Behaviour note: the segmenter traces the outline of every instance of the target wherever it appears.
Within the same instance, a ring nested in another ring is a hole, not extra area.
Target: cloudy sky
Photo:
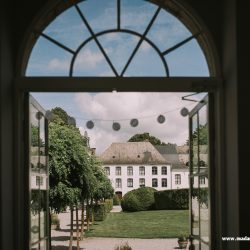
[[[85,122],[89,119],[95,122],[94,130],[88,130],[91,141],[91,146],[97,148],[98,153],[102,152],[111,142],[126,141],[136,133],[148,132],[166,142],[181,144],[185,143],[187,136],[187,118],[180,117],[180,109],[186,105],[190,110],[195,103],[185,102],[180,99],[185,93],[79,93],[59,94],[31,93],[46,110],[58,106],[66,110],[68,114],[75,117],[82,132],[86,130]],[[82,46],[86,40],[92,36],[80,16],[75,7],[71,7],[56,18],[43,32],[45,34],[68,48],[64,49],[43,37],[39,38],[32,51],[26,71],[26,76],[69,76],[70,64],[73,64],[73,76],[114,76],[114,73],[94,40],[90,39]],[[181,22],[165,10],[161,10],[146,36],[148,41],[143,41],[126,71],[124,76],[166,76],[163,60],[158,53],[162,53],[178,43],[190,37],[191,33]],[[140,39],[138,33],[142,35],[158,7],[146,1],[138,0],[121,0],[121,28],[137,32],[132,34],[127,32],[109,32],[97,37],[105,52],[114,66],[118,74],[122,72],[130,56]],[[192,40],[168,54],[164,56],[171,76],[209,76],[208,69],[204,55],[196,39]],[[101,1],[97,0],[86,0],[78,5],[95,34],[102,31],[117,28],[116,0]],[[128,121],[133,118],[139,118],[139,124],[138,128],[131,128]],[[122,129],[116,132],[112,130],[112,121],[120,121]],[[166,117],[166,122],[162,124],[157,123],[156,118],[163,113]],[[149,41],[157,47],[158,51],[148,42]]]
[[[142,93],[138,92],[130,93],[113,93],[48,93],[31,93],[46,110],[59,106],[66,110],[68,114],[76,118],[77,124],[83,135],[86,130],[90,138],[90,146],[97,148],[98,155],[105,150],[112,142],[126,142],[132,136],[137,133],[141,133],[148,132],[165,142],[175,143],[179,145],[184,144],[188,137],[188,118],[180,116],[180,111],[183,107],[187,107],[190,111],[194,107],[195,103],[181,100],[181,97],[188,93]],[[118,122],[122,125],[120,131],[113,131],[112,126],[113,122]],[[130,120],[136,117],[139,121],[139,125],[135,128],[130,126]],[[161,114],[165,115],[166,120],[162,125],[157,122],[157,118]],[[87,129],[86,124],[87,120],[92,120],[96,126],[92,129]],[[198,95],[195,99],[200,99],[202,95]]]

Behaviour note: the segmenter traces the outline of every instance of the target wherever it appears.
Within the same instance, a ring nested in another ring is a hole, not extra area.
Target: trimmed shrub
[[[113,205],[120,205],[121,202],[119,197],[117,197],[119,196],[115,194],[113,198]]]
[[[112,210],[113,206],[113,199],[106,199],[104,203],[105,205],[105,209],[106,213],[108,213]]]
[[[125,194],[121,201],[121,206],[123,211],[135,212],[136,211],[142,211],[151,210],[155,208],[154,193],[157,191],[153,188],[149,187],[143,187],[131,191]]]
[[[189,189],[178,189],[176,190],[170,190],[158,191],[154,193],[155,203],[155,208],[158,210],[167,209],[172,210],[177,209],[188,209],[189,205]]]
[[[95,204],[93,208],[95,221],[103,221],[106,217],[107,213],[106,212],[105,204],[103,203],[99,204]]]
[[[111,199],[106,199],[105,202],[97,204],[94,205],[93,208],[94,215],[95,221],[102,221],[106,218],[107,214],[108,213],[112,210],[113,206],[113,200]]]

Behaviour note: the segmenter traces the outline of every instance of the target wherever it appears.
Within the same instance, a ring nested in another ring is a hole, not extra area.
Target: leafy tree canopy
[[[128,141],[129,142],[143,142],[147,141],[151,143],[153,145],[168,145],[164,142],[163,142],[159,139],[155,137],[150,135],[151,134],[144,132],[146,133],[138,134],[137,134],[131,137]]]
[[[75,127],[76,127],[76,123],[75,118],[68,115],[66,111],[59,107],[55,107],[57,108],[53,108],[51,111],[53,115],[52,121],[56,123],[58,123],[62,125],[71,125]]]

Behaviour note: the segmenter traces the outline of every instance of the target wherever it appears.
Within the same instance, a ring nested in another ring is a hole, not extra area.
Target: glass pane
[[[40,250],[47,250],[48,248],[47,247],[48,243],[47,240],[44,240],[40,242]]]
[[[148,2],[140,0],[125,0],[121,1],[121,27],[127,29],[135,31],[141,34],[143,34],[154,14],[157,9],[157,6]]]
[[[135,55],[129,66],[126,71],[124,76],[166,76],[166,71],[164,67],[164,65],[161,59],[157,53],[151,46],[150,44],[144,41]]]
[[[201,242],[201,249],[204,250],[209,250],[209,245],[205,244]]]
[[[197,131],[198,125],[198,118],[197,114],[192,117],[192,128],[191,145],[191,153],[192,169],[192,173],[197,173],[198,171],[198,129]]]
[[[42,32],[64,45],[75,51],[80,45],[85,40],[90,37],[90,34],[86,27],[75,8],[76,7],[72,7],[62,13],[57,17],[56,17],[54,21],[50,23],[50,25]]]
[[[115,67],[119,74],[121,73],[129,59],[129,58],[137,44],[139,40],[139,37],[130,34],[124,33],[111,33],[102,36],[98,38],[105,50],[111,61]]]
[[[181,42],[192,35],[188,29],[175,17],[166,11],[165,10],[161,10],[158,16],[149,32],[147,36],[150,40],[156,44],[162,52],[168,49]]]
[[[191,178],[191,183],[193,183],[193,187],[191,190],[191,206],[192,204],[191,218],[192,234],[195,235],[199,235],[199,200],[199,190],[198,188],[199,184],[199,180],[197,176]]]
[[[199,243],[199,241],[197,240],[193,240],[192,248],[190,249],[195,250],[200,250]]]
[[[32,105],[30,105],[30,120],[31,124],[30,129],[31,129],[30,136],[30,171],[30,185],[31,189],[30,198],[31,198],[30,205],[30,212],[31,220],[30,218],[31,228],[31,243],[36,243],[39,239],[39,185],[39,180],[37,183],[37,179],[39,179],[39,123],[37,118],[39,114],[38,110]]]
[[[41,190],[40,193],[40,225],[40,237],[43,238],[48,235],[47,228],[47,212],[48,214],[47,207],[47,191],[45,190]]]
[[[208,177],[208,136],[208,132],[207,113],[207,105],[203,106],[199,112],[199,145],[200,153],[199,151],[200,162],[199,167],[201,172],[207,175],[206,178]]]
[[[53,43],[42,37],[40,37],[37,41],[33,49],[30,57],[26,72],[26,76],[69,76],[70,65],[72,57],[72,54],[61,48]]]
[[[31,243],[34,243],[38,241],[39,239],[39,203],[39,189],[37,190],[31,190],[31,206],[30,204],[31,212],[31,222],[30,220],[31,226],[30,224],[31,230]]]
[[[46,148],[47,146],[46,127],[45,125],[46,121],[42,111],[40,111],[40,107],[33,98],[30,98],[30,124],[31,122],[30,131],[30,196],[30,212],[31,216],[30,223],[30,232],[31,230],[30,240],[31,244],[33,244],[41,241],[44,237],[48,236],[48,181],[47,158],[47,152]],[[46,249],[46,245],[45,242],[40,244],[40,248],[41,249]],[[39,248],[36,244],[32,249],[39,249]]]
[[[39,250],[39,244],[34,244],[36,245],[31,246],[31,250]]]
[[[206,59],[199,45],[195,39],[194,39],[166,55],[165,57],[169,66],[170,76],[209,76],[209,72],[207,64]]]
[[[209,243],[209,218],[210,220],[209,213],[209,203],[208,188],[204,187],[205,188],[200,188],[200,226],[200,236],[202,240],[208,243]]]
[[[97,0],[87,0],[89,1],[84,1],[78,5],[89,24],[95,33],[108,29],[113,29],[117,27],[117,15],[116,0],[107,0],[103,1]]]
[[[77,56],[74,64],[74,68],[73,75],[76,76],[114,76],[114,74],[111,68],[107,62],[104,56],[94,41],[92,41],[81,49],[81,50]]]

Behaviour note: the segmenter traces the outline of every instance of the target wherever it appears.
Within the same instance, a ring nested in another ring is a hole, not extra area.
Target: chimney
[[[96,148],[91,148],[91,155],[96,155]]]

